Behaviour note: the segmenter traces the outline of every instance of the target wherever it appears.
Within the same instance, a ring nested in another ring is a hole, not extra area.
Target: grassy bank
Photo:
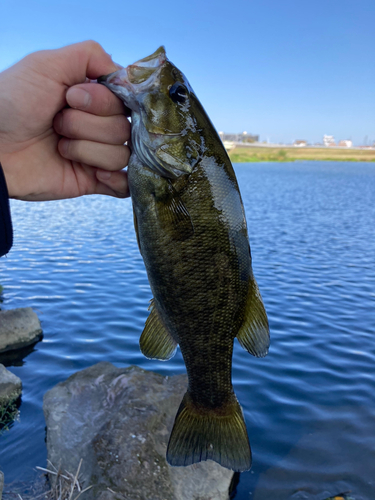
[[[324,148],[311,148],[305,147],[301,148],[291,147],[242,147],[229,150],[229,156],[232,162],[237,163],[255,162],[268,161],[266,162],[274,161],[281,162],[301,160],[339,161],[375,161],[375,150],[338,149]]]

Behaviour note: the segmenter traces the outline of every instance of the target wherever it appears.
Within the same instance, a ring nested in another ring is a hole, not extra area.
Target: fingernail
[[[91,98],[90,94],[81,88],[73,87],[68,90],[66,97],[68,103],[72,108],[76,108],[83,109],[87,108],[91,102]]]
[[[96,174],[98,179],[103,180],[108,180],[111,176],[111,172],[103,170],[97,170]]]

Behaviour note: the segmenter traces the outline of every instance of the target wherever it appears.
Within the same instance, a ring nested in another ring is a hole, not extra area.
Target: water
[[[253,452],[253,469],[241,475],[235,500],[321,499],[348,489],[357,500],[375,498],[375,342],[373,336],[375,328],[375,165],[362,163],[302,162],[298,163],[237,165],[236,170],[246,210],[255,272],[270,320],[272,343],[269,355],[263,359],[255,359],[240,348],[236,341],[233,363],[233,379],[236,392],[244,410]],[[146,360],[139,351],[138,339],[142,330],[151,293],[134,234],[130,200],[118,200],[102,197],[33,204],[12,201],[12,210],[15,233],[15,245],[8,257],[0,260],[0,282],[4,287],[4,309],[32,306],[42,321],[44,338],[22,361],[15,359],[9,369],[23,380],[23,389],[20,419],[0,439],[0,469],[4,471],[6,482],[31,476],[36,465],[45,466],[46,456],[42,398],[46,391],[76,371],[103,360],[122,366],[133,364],[168,375],[185,372],[180,352],[168,363]]]

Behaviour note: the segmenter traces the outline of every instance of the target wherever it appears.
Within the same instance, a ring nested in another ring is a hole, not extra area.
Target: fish
[[[252,260],[243,203],[232,164],[218,134],[184,74],[167,57],[163,46],[152,54],[111,74],[102,76],[97,80],[118,96],[131,111],[131,154],[128,165],[128,182],[133,205],[134,223],[139,248],[144,262],[153,296],[149,308],[150,312],[140,339],[140,351],[149,359],[169,360],[179,346],[185,363],[188,377],[188,387],[177,412],[167,448],[166,459],[171,466],[187,466],[201,461],[212,460],[233,471],[242,472],[251,468],[251,450],[242,408],[234,392],[231,379],[233,346],[235,337],[246,351],[257,357],[264,357],[268,352],[270,339],[267,315],[252,269]]]

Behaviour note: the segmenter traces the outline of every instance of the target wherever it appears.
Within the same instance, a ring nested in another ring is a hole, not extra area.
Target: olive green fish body
[[[215,130],[184,76],[166,57],[163,48],[121,72],[109,76],[104,83],[132,109],[132,155],[129,162],[128,175],[139,247],[144,261],[153,295],[148,318],[140,340],[141,351],[149,358],[170,359],[179,344],[188,373],[188,389],[179,408],[168,446],[167,459],[171,465],[187,465],[211,458],[226,467],[240,471],[250,469],[251,453],[242,411],[232,388],[231,377],[233,342],[236,336],[243,347],[256,356],[263,356],[268,352],[269,338],[267,316],[251,269],[251,256],[243,205],[232,165]]]
[[[216,407],[232,400],[231,367],[233,341],[243,320],[242,316],[248,292],[248,283],[251,276],[251,258],[242,206],[236,182],[223,170],[214,157],[203,159],[190,175],[175,182],[160,177],[144,169],[139,163],[132,161],[129,167],[129,178],[135,215],[137,219],[139,242],[157,309],[165,326],[181,349],[189,376],[189,389],[193,400],[203,406]],[[173,197],[187,209],[183,220],[179,220],[171,205],[171,217],[163,217],[165,198]],[[215,176],[217,169],[221,174]]]

